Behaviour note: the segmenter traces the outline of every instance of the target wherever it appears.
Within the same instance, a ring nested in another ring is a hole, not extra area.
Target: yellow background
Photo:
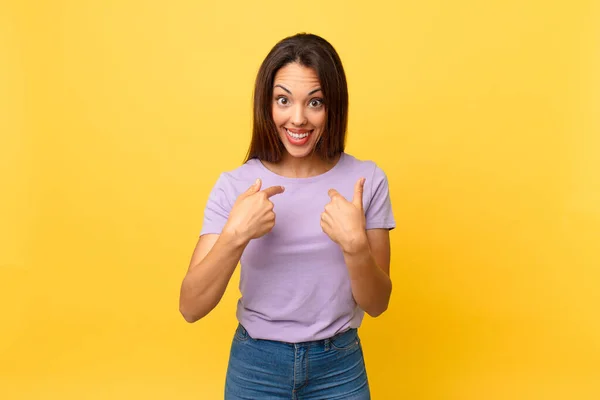
[[[378,319],[366,319],[362,332],[373,398],[450,400],[515,399],[600,399],[600,45],[600,9],[597,1],[439,0],[372,2],[63,1],[1,1],[0,5],[0,325],[0,399],[220,399],[237,301],[237,273],[221,305],[204,320],[189,326],[178,313],[178,291],[200,228],[206,196],[219,173],[240,165],[250,138],[252,84],[260,62],[277,40],[300,31],[318,33],[332,42],[341,55],[348,74],[351,104],[348,151],[360,158],[375,160],[388,173],[398,229],[392,232],[394,293],[389,311]]]

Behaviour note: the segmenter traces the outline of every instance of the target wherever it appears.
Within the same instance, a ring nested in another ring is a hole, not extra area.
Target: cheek
[[[323,129],[326,122],[326,114],[323,110],[323,112],[317,113],[313,116],[312,123],[314,126],[320,128],[318,129]]]
[[[272,109],[272,117],[274,122],[277,127],[280,127],[286,120],[287,119],[284,112],[282,112],[280,108],[275,106]]]

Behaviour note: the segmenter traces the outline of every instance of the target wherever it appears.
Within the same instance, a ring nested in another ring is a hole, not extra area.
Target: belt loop
[[[330,340],[328,337],[326,340],[325,338],[324,345],[324,350],[327,351],[330,349]]]

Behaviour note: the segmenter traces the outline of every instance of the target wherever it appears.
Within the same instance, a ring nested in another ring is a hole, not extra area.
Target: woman
[[[392,287],[389,275],[390,253],[389,231],[395,227],[386,175],[374,162],[359,160],[344,152],[348,103],[347,84],[342,64],[334,48],[325,40],[315,35],[299,34],[280,41],[267,56],[260,68],[255,85],[253,135],[246,161],[238,168],[220,175],[208,199],[201,233],[181,288],[180,311],[189,323],[205,316],[218,304],[237,265],[241,263],[240,298],[237,307],[238,326],[233,338],[225,386],[225,399],[329,399],[362,400],[371,398],[358,330],[365,312],[375,318],[387,309]]]

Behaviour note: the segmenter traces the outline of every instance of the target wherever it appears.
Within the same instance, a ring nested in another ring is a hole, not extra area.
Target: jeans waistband
[[[322,339],[300,342],[290,342],[262,339],[258,339],[251,337],[245,327],[239,322],[236,332],[236,334],[241,340],[250,339],[275,345],[289,347],[321,347],[327,350],[333,341],[345,341],[345,339],[352,340],[358,339],[358,330],[355,328],[349,328],[330,337]]]

